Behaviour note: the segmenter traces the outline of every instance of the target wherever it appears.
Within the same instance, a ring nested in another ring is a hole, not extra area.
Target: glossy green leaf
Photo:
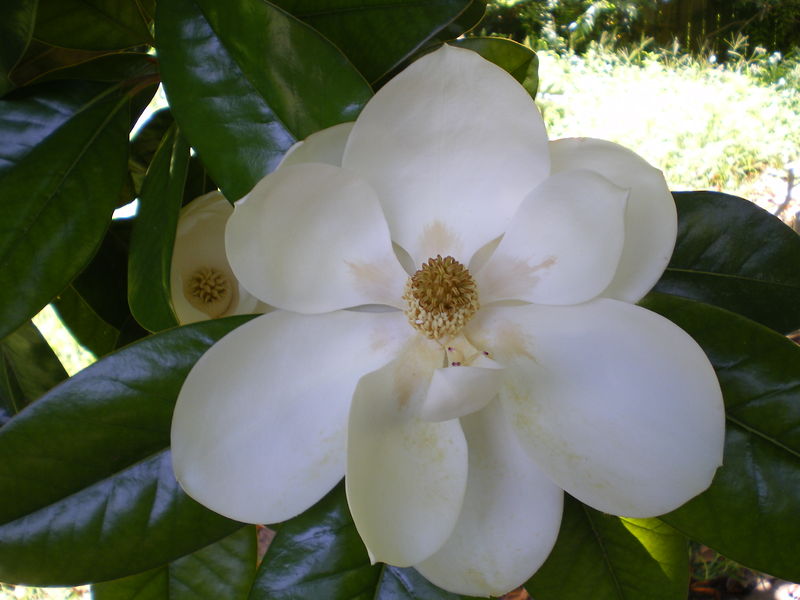
[[[255,526],[248,526],[221,540],[161,567],[121,579],[92,585],[92,600],[246,600],[256,571],[257,548]]]
[[[12,70],[23,55],[30,41],[36,12],[37,0],[4,0],[0,12],[0,97],[14,87],[9,77]]]
[[[147,332],[136,324],[128,306],[127,277],[127,267],[132,223],[133,219],[118,219],[113,221],[98,251],[88,265],[70,285],[56,297],[53,303],[62,320],[76,339],[98,357],[103,356],[118,347],[144,336]]]
[[[67,48],[76,48],[94,50],[110,50],[127,48],[153,43],[149,28],[149,20],[152,13],[152,2],[143,2],[139,0],[39,0],[38,12],[36,18],[35,37],[47,43]]]
[[[303,598],[324,598],[328,600],[456,600],[466,598],[446,592],[432,585],[412,568],[403,569],[379,564],[371,566],[366,550],[357,533],[348,508],[343,484],[340,484],[316,505],[301,515],[280,525],[261,565],[249,600],[297,600]]]
[[[286,150],[296,141],[320,129],[354,119],[371,94],[370,86],[337,48],[311,28],[268,2],[243,0],[159,0],[156,27],[163,83],[174,115],[182,130],[227,198],[233,201],[248,192],[256,182],[275,167]]]
[[[504,38],[478,37],[469,37],[457,41],[454,45],[470,49],[478,53],[484,58],[496,64],[505,70],[524,86],[531,96],[535,97],[538,85],[538,59],[535,52],[523,45]]]
[[[0,430],[0,581],[38,585],[68,585],[119,578],[160,566],[230,534],[242,525],[210,512],[186,496],[175,481],[168,449],[173,405],[186,374],[199,357],[212,343],[249,318],[237,317],[193,324],[146,338],[91,365],[27,407]]]
[[[476,13],[474,3],[469,0],[432,0],[425,2],[414,0],[325,0],[275,0],[277,4],[313,27],[339,47],[371,83],[378,81],[446,29],[450,40],[466,31],[466,25],[459,31],[457,25],[463,24],[460,18],[466,13],[473,19]],[[483,10],[479,3],[480,15]]]
[[[32,322],[27,322],[0,342],[0,425],[5,423],[28,404],[68,377],[65,370],[47,342]]]
[[[629,519],[601,513],[566,495],[563,520],[556,545],[545,563],[525,586],[531,595],[538,600],[637,600],[645,598],[649,600],[685,600],[688,593],[688,546],[686,538],[658,519]]]
[[[661,518],[689,536],[713,548],[722,554],[749,567],[792,581],[800,581],[800,564],[798,557],[800,534],[800,361],[800,348],[788,339],[765,327],[736,314],[705,304],[659,294],[652,294],[645,299],[644,306],[667,317],[689,333],[702,346],[716,370],[724,395],[727,422],[724,461],[709,489],[676,511]]]
[[[654,290],[715,305],[744,315],[783,333],[788,333],[800,327],[800,236],[774,216],[741,198],[715,192],[674,192],[679,216],[679,229],[676,247],[668,268]]]
[[[59,317],[76,341],[97,357],[104,356],[116,348],[120,334],[119,330],[100,317],[91,305],[71,284],[55,298],[52,304]]]
[[[43,73],[32,81],[36,82],[67,79],[91,81],[115,82],[147,77],[155,77],[158,73],[157,63],[153,57],[145,53],[135,52],[125,52],[121,53],[111,53],[94,56],[82,61],[52,68]]]
[[[0,339],[34,315],[64,288],[89,260],[102,240],[125,180],[129,118],[128,101],[106,85],[85,82],[58,82],[21,90],[0,102],[0,199],[0,272],[3,284],[0,288]]]
[[[143,184],[138,213],[135,221],[130,250],[128,272],[128,297],[131,310],[135,318],[142,326],[151,331],[159,331],[178,324],[171,306],[170,281],[171,258],[189,163],[190,149],[180,132],[173,126],[165,136],[151,163]]]

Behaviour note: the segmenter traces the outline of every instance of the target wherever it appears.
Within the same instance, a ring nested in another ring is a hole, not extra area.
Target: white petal
[[[628,192],[592,171],[576,170],[551,176],[527,196],[490,260],[475,276],[482,304],[500,300],[522,300],[542,304],[576,304],[594,298],[608,286],[616,272],[623,246],[625,205]]]
[[[276,311],[251,320],[213,345],[191,370],[179,394],[172,424],[172,457],[176,477],[189,495],[209,508],[233,519],[253,523],[276,523],[300,513],[318,501],[344,474],[347,415],[358,378],[392,359],[411,331],[401,313],[357,313],[347,311],[311,316]]]
[[[437,369],[433,376],[425,401],[421,408],[420,417],[425,420],[432,421],[443,421],[458,418],[472,413],[482,409],[495,397],[500,387],[501,377],[498,369],[487,369],[478,367],[460,366]]]
[[[608,141],[584,138],[556,140],[550,143],[553,172],[587,169],[594,170],[621,187],[630,189],[626,213],[625,242],[617,274],[602,296],[633,302],[642,298],[657,282],[670,260],[677,235],[677,214],[674,202],[662,173],[632,151]]]
[[[535,464],[519,444],[502,411],[502,404],[496,401],[482,411],[461,419],[470,452],[468,484],[461,513],[454,532],[442,548],[431,557],[415,567],[431,582],[451,592],[473,596],[499,596],[523,584],[542,565],[557,539],[562,514],[563,492]]]
[[[435,423],[420,420],[415,414],[429,382],[433,369],[442,363],[442,351],[436,344],[420,337],[398,359],[361,379],[355,393],[349,421],[346,486],[348,501],[356,527],[373,560],[399,566],[409,566],[425,559],[438,549],[450,535],[458,517],[467,477],[467,447],[458,420]]]
[[[650,517],[671,511],[707,488],[721,462],[725,428],[722,395],[713,369],[701,348],[682,330],[663,317],[639,307],[610,299],[599,299],[583,305],[562,307],[529,306],[488,308],[476,317],[471,335],[491,349],[496,360],[504,366],[505,385],[500,392],[521,440],[544,470],[566,491],[597,510],[630,517]]]
[[[319,162],[341,167],[343,151],[354,122],[343,123],[318,131],[292,146],[287,152],[278,167],[294,164],[313,162]]]
[[[193,200],[181,209],[178,222],[172,256],[170,279],[172,304],[179,323],[185,324],[217,317],[266,311],[270,308],[262,303],[241,286],[235,277],[226,257],[224,242],[225,226],[234,209],[219,191],[213,191]],[[212,269],[221,274],[228,283],[227,297],[218,302],[204,303],[192,296],[190,283],[193,276],[202,269]]]
[[[270,305],[296,312],[318,313],[372,303],[402,306],[402,292],[407,276],[395,256],[380,206],[371,187],[348,170],[319,163],[284,166],[262,179],[248,195],[237,204],[226,231],[226,246],[229,260],[237,277],[251,292]]]
[[[525,195],[548,175],[549,158],[543,121],[530,96],[509,74],[472,51],[445,46],[417,61],[388,83],[369,101],[356,121],[345,151],[343,166],[364,176],[377,191],[389,224],[393,240],[409,252],[417,265],[430,257],[451,255],[465,263],[477,249],[503,232],[508,221]]]

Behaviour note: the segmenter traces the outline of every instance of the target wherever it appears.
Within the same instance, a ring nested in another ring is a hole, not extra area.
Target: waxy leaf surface
[[[39,0],[35,32],[35,37],[50,44],[67,48],[76,48],[92,50],[110,50],[121,49],[153,43],[148,24],[152,18],[154,0]]]
[[[705,304],[653,293],[644,300],[644,306],[665,316],[689,333],[704,349],[715,369],[722,388],[726,410],[726,436],[723,463],[709,489],[677,510],[660,518],[688,536],[751,568],[793,581],[800,581],[800,564],[798,560],[800,531],[800,415],[800,348],[790,340],[761,325],[733,313]]]
[[[19,411],[67,377],[65,370],[47,342],[32,322],[27,322],[0,342],[0,425],[4,424]]]
[[[56,82],[18,91],[0,102],[0,138],[4,139],[0,153],[0,269],[0,339],[34,315],[64,288],[89,260],[100,244],[125,181],[129,119],[129,102],[107,85],[85,82]]]
[[[25,51],[31,39],[36,11],[37,0],[4,0],[0,10],[0,97],[14,87],[10,79],[9,75]]]
[[[38,585],[69,585],[120,578],[157,567],[214,542],[240,528],[239,524],[209,511],[186,496],[175,481],[168,449],[172,411],[182,382],[195,361],[212,343],[249,318],[238,317],[204,322],[154,335],[108,356],[69,379],[26,408],[0,429],[0,581]]]
[[[688,593],[688,550],[686,538],[657,519],[628,519],[602,513],[583,504],[570,496],[566,496],[563,517],[558,539],[552,552],[544,564],[525,586],[532,596],[538,600],[580,600],[588,597],[594,600],[684,600]]]
[[[380,564],[371,565],[365,548],[358,535],[349,512],[345,495],[344,486],[340,484],[316,505],[303,514],[280,525],[261,565],[249,600],[292,600],[300,598],[323,598],[330,600],[462,600],[466,597],[443,591],[427,581],[413,568],[403,569]]]
[[[475,25],[482,15],[485,3],[466,0],[434,0],[423,2],[416,0],[335,0],[276,0],[276,4],[306,22],[328,38],[345,53],[370,83],[375,83],[428,43],[445,33],[445,39],[454,39]]]
[[[170,266],[177,225],[190,158],[189,146],[176,127],[172,127],[165,136],[150,165],[142,186],[139,210],[134,225],[130,251],[128,291],[131,310],[137,321],[150,331],[159,331],[177,324],[172,308],[170,296]]]
[[[469,37],[458,40],[454,45],[470,49],[478,53],[486,59],[496,64],[505,70],[524,86],[531,96],[535,97],[538,85],[538,58],[532,50],[511,40],[502,38],[480,37]]]
[[[676,248],[667,269],[654,290],[715,305],[740,314],[784,333],[800,328],[800,236],[778,219],[744,199],[716,192],[674,192],[674,196],[678,210],[679,226]]]
[[[256,572],[257,547],[255,526],[247,526],[225,538],[161,567],[121,579],[92,585],[92,600],[246,600]]]
[[[293,143],[320,129],[354,119],[372,92],[366,81],[338,49],[313,29],[269,2],[242,0],[163,0],[158,3],[156,27],[162,76],[172,111],[182,131],[228,199],[232,201],[244,195],[267,173],[274,169],[283,155]]]

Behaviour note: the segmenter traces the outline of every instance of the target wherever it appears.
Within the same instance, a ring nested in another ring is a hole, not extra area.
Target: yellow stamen
[[[185,282],[184,290],[187,300],[196,308],[207,314],[210,318],[215,318],[223,314],[231,305],[233,298],[233,291],[227,276],[214,268],[202,267],[194,272]]]
[[[479,307],[477,288],[475,282],[466,267],[451,256],[443,257],[439,255],[426,261],[407,281],[403,298],[407,302],[404,312],[412,325],[429,338],[436,340],[457,334],[477,311]]]

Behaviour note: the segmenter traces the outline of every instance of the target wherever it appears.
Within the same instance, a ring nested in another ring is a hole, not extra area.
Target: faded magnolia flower
[[[632,152],[609,142],[585,139],[547,141],[543,121],[528,93],[506,73],[468,50],[445,47],[417,61],[378,92],[355,122],[313,135],[237,204],[226,231],[227,255],[238,278],[256,297],[280,309],[245,324],[214,345],[198,362],[181,389],[172,425],[174,471],[186,492],[213,510],[243,522],[281,522],[311,507],[345,475],[347,497],[355,524],[373,560],[413,567],[445,590],[472,595],[499,595],[525,582],[547,558],[559,530],[564,490],[598,510],[634,518],[664,514],[707,488],[721,460],[725,426],[721,394],[712,366],[696,343],[673,323],[634,304],[657,282],[670,257],[676,237],[676,210],[661,173]]]
[[[181,209],[178,222],[171,266],[171,293],[173,308],[179,323],[186,324],[217,317],[258,312],[264,312],[268,309],[240,285],[231,269],[225,252],[224,233],[227,221],[233,212],[233,207],[219,191],[213,191],[193,200]]]

